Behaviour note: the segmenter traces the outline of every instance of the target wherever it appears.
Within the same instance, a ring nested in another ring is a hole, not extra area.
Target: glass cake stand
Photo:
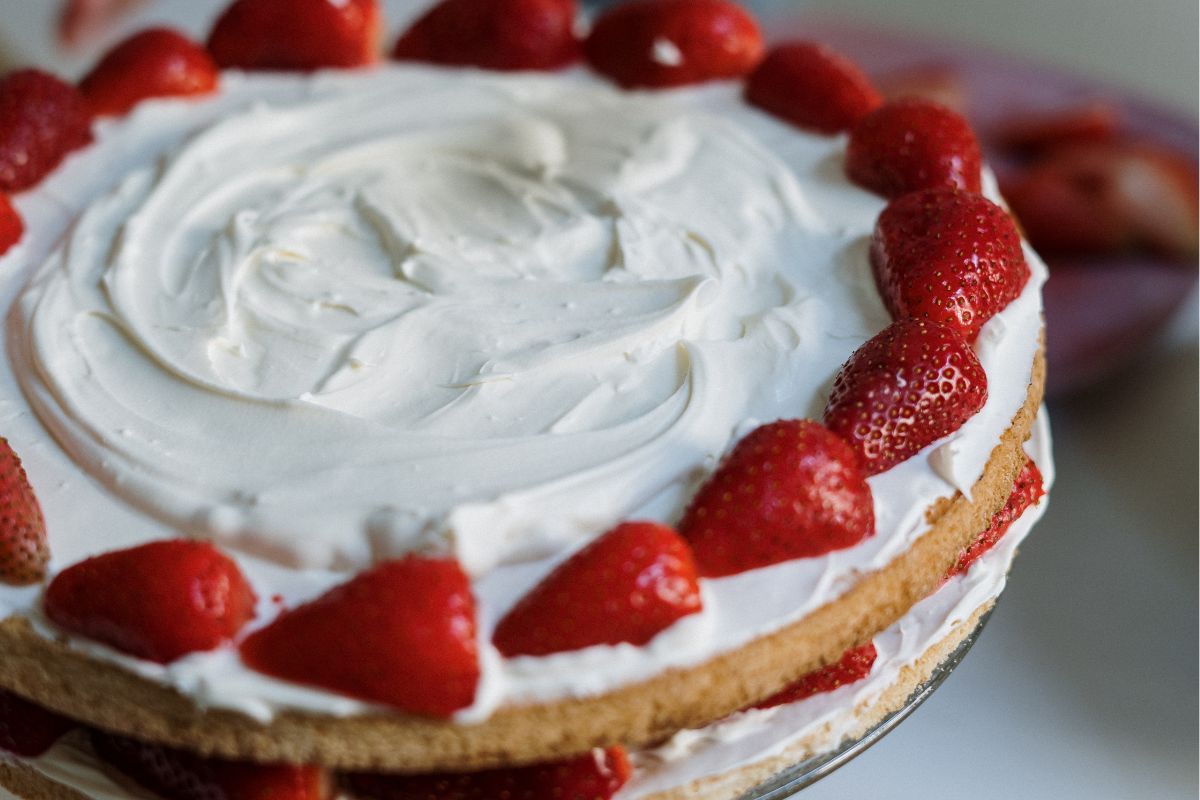
[[[791,797],[849,762],[875,744],[918,708],[946,679],[961,662],[979,637],[995,606],[983,615],[975,629],[934,669],[928,680],[915,689],[900,708],[884,717],[860,738],[844,743],[836,750],[813,756],[787,769],[743,794],[738,800],[780,800]]]

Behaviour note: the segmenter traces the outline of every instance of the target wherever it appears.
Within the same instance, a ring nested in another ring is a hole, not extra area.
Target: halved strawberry
[[[24,224],[19,214],[6,195],[0,194],[0,256],[4,255],[12,246],[19,242],[24,232]]]
[[[1045,494],[1043,478],[1036,464],[1029,458],[1015,480],[1013,488],[1004,506],[994,514],[987,528],[981,532],[962,554],[949,572],[947,577],[965,573],[973,563],[994,546],[1029,506],[1036,505]]]
[[[947,186],[978,193],[981,186],[981,152],[975,136],[967,122],[957,113],[927,100],[909,98],[886,103],[860,120],[851,131],[846,153],[846,172],[850,179],[861,186],[889,198],[921,189]]]
[[[1116,137],[1120,123],[1120,111],[1109,103],[1099,101],[1064,109],[1058,108],[1040,112],[1028,111],[1008,116],[992,135],[999,147],[1028,153],[1045,151],[1059,147],[1110,141]]]
[[[44,578],[50,555],[43,515],[20,460],[6,440],[0,437],[0,582],[15,585],[26,585],[39,582]]]
[[[23,757],[34,758],[42,755],[66,733],[75,727],[74,722],[10,692],[0,689],[0,749]]]
[[[184,540],[159,541],[92,557],[59,573],[47,587],[44,600],[45,613],[56,624],[70,632],[99,641],[128,654],[160,663],[169,663],[189,653],[212,650],[233,638],[254,615],[256,597],[237,565],[209,543]]]
[[[882,98],[869,79],[853,62],[824,45],[803,40],[776,45],[747,79],[745,93],[747,101],[795,125],[827,133],[835,133],[849,128],[881,104]]]
[[[378,0],[235,0],[217,20],[207,42],[208,51],[220,67],[253,70],[286,70],[309,71],[324,68],[347,68],[367,65],[377,61],[377,48],[382,23]]]
[[[78,85],[93,114],[99,115],[122,115],[143,100],[154,97],[202,95],[213,92],[218,84],[219,72],[208,52],[182,34],[168,28],[154,28],[136,34],[111,49]]]
[[[764,47],[760,31],[753,17],[742,7],[728,0],[626,0],[600,14],[584,44],[585,56],[593,68],[625,87],[668,87],[743,76],[751,71],[760,60]]]
[[[624,748],[616,746],[590,752],[572,759],[522,767],[498,769],[469,773],[448,773],[424,775],[390,775],[358,773],[345,776],[344,783],[354,797],[365,800],[609,800],[629,779],[632,769]]]
[[[328,800],[332,795],[328,773],[322,768],[312,765],[260,764],[204,757],[158,744],[147,743],[92,729],[89,733],[93,748],[100,758],[145,788],[164,798],[172,800]]]
[[[270,625],[250,635],[241,646],[242,659],[253,669],[287,680],[328,689],[354,697],[386,704],[407,712],[444,718],[472,703],[480,674],[475,635],[475,607],[469,580],[456,560],[412,556],[378,565],[308,603],[283,613]]]
[[[686,543],[671,527],[651,522],[627,522],[619,525],[564,561],[516,605],[498,624],[494,637],[495,646],[506,656],[540,655],[583,648],[591,645],[622,643],[643,644],[680,618],[702,609],[693,556]]]
[[[45,72],[33,69],[25,69],[9,73],[0,80],[0,191],[17,192],[31,187],[55,169],[67,154],[91,142],[91,116],[82,97],[74,87]]]
[[[739,442],[714,473],[700,488],[683,517],[679,530],[691,545],[702,576],[713,577],[729,575],[791,559],[813,557],[856,544],[874,533],[873,498],[855,453],[844,441],[816,422],[805,420],[782,420],[758,427]]]
[[[580,44],[574,30],[578,9],[576,0],[441,0],[416,21],[397,41],[392,54],[395,59],[453,65],[468,65],[497,70],[555,70],[576,62],[580,56]]]
[[[868,643],[845,651],[839,660],[810,672],[772,696],[752,706],[758,709],[765,709],[796,702],[820,693],[832,691],[844,685],[854,683],[868,676],[877,658],[877,651],[872,641]]]
[[[983,407],[987,397],[987,377],[974,351],[957,332],[935,321],[923,319],[903,319],[893,323],[860,347],[838,371],[824,415],[825,424],[852,445],[869,475],[877,474],[909,458],[928,445],[953,432]]]
[[[973,341],[983,325],[1019,295],[1030,275],[1017,228],[1005,210],[980,195],[948,188],[912,192],[892,201],[879,216],[872,239],[871,262],[876,283],[885,305],[895,318],[921,317],[940,322],[958,331],[967,341]]]

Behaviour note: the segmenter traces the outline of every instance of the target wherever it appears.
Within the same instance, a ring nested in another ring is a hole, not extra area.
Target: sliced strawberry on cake
[[[742,7],[727,0],[627,0],[599,14],[584,44],[585,56],[593,68],[626,88],[644,87],[661,88],[743,76],[752,70],[762,57],[764,46],[759,28],[753,17]]]
[[[856,544],[874,533],[873,497],[853,448],[818,423],[807,420],[783,420],[758,427],[739,442],[698,491],[684,515],[679,529],[693,549],[702,576],[719,577],[798,558],[814,557]]]
[[[44,578],[50,555],[43,515],[20,460],[6,440],[0,438],[0,583],[15,585],[26,585],[39,582]]]
[[[11,692],[0,689],[0,750],[28,758],[35,758],[45,753],[66,733],[76,726],[73,721],[54,713]]]
[[[0,194],[0,256],[4,255],[8,250],[20,241],[24,232],[24,224],[18,212],[7,196]]]
[[[573,0],[443,0],[431,8],[400,36],[392,51],[393,58],[405,61],[418,61],[450,65],[467,65],[497,70],[555,70],[573,63],[580,58],[580,44],[576,35],[577,3]]]
[[[839,660],[810,672],[777,693],[754,705],[753,708],[764,709],[797,702],[817,694],[828,692],[863,679],[869,675],[877,657],[877,651],[873,643],[869,642],[863,645],[846,650]]]
[[[91,116],[82,97],[74,87],[47,73],[36,69],[24,69],[6,74],[0,81],[0,191],[15,192],[30,188],[55,169],[67,154],[91,142]]]
[[[267,627],[250,635],[241,646],[242,659],[253,669],[289,681],[325,688],[354,697],[385,704],[408,712],[444,718],[473,703],[480,672],[477,655],[475,605],[469,579],[456,560],[411,556],[379,565],[334,588],[309,603],[285,612]]]
[[[253,70],[290,70],[309,71],[324,68],[346,68],[364,66],[375,62],[382,23],[378,0],[235,0],[216,21],[206,45],[219,67]]]
[[[233,638],[255,614],[255,595],[236,563],[209,543],[184,540],[158,541],[89,558],[62,571],[51,581],[45,593],[44,608],[49,619],[67,631],[98,641],[130,655],[166,664],[190,653],[213,650]]]
[[[782,119],[800,127],[832,134],[848,129],[882,103],[882,98],[869,79],[853,62],[825,45],[804,41],[783,43],[773,48],[746,81],[745,96],[747,101]]]
[[[858,454],[868,474],[878,474],[915,455],[926,446],[955,431],[983,407],[987,397],[987,377],[975,353],[955,330],[927,319],[905,319],[893,323],[856,350],[838,372],[824,414],[825,425],[846,440]]]
[[[910,98],[886,103],[860,120],[851,131],[847,146],[845,167],[848,177],[860,186],[886,197],[893,198],[916,190],[948,186],[978,193],[981,188],[982,155],[975,134],[965,119],[954,111],[927,100]]]
[[[971,565],[992,548],[1004,535],[1015,521],[1032,505],[1036,505],[1045,494],[1043,478],[1039,469],[1032,459],[1028,459],[1016,479],[1012,491],[1005,504],[992,518],[988,527],[980,533],[962,554],[947,577],[965,573]]]
[[[363,800],[559,800],[609,800],[629,779],[632,769],[624,748],[617,746],[590,752],[572,759],[528,766],[464,773],[445,773],[407,776],[357,773],[345,776],[343,782],[355,798]]]
[[[879,216],[872,239],[871,262],[880,296],[895,319],[915,317],[935,320],[955,330],[968,341],[974,340],[983,324],[1018,296],[1030,277],[1017,228],[1005,210],[980,195],[949,188],[939,188],[910,193],[892,201]]]
[[[215,91],[219,80],[218,68],[206,50],[182,34],[168,28],[154,28],[134,35],[111,49],[80,82],[78,87],[95,115],[122,115],[147,98],[201,95]]]
[[[629,522],[619,525],[566,560],[530,592],[501,620],[494,634],[494,643],[505,656],[542,655],[600,644],[644,644],[680,618],[702,610],[696,571],[689,545],[671,527],[651,522]]]

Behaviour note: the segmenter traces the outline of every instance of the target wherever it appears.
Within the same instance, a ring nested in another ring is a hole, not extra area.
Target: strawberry
[[[868,676],[877,657],[877,651],[873,643],[869,642],[864,645],[846,650],[839,660],[810,672],[770,697],[752,706],[752,708],[763,709],[797,702],[817,694],[832,691],[844,685],[854,683]]]
[[[578,10],[576,0],[441,0],[415,22],[397,41],[392,54],[395,59],[453,65],[468,65],[497,70],[555,70],[578,61],[581,47],[574,30]]]
[[[1045,495],[1043,479],[1039,469],[1033,461],[1028,459],[1015,480],[1013,489],[1004,506],[994,514],[987,528],[981,532],[961,555],[946,577],[965,573],[973,563],[994,546],[1029,506],[1036,504]]]
[[[955,431],[982,407],[987,397],[987,378],[973,350],[956,331],[932,320],[915,318],[896,321],[856,350],[838,372],[823,416],[826,425],[852,445],[869,475],[877,474],[909,458],[934,441]]]
[[[775,46],[748,78],[745,89],[747,101],[797,126],[827,133],[835,133],[848,129],[881,104],[882,99],[870,80],[853,62],[824,45],[803,41],[796,41]]]
[[[853,449],[818,423],[807,420],[783,420],[760,426],[738,442],[713,475],[701,486],[684,515],[679,530],[692,546],[702,576],[720,577],[792,559],[813,557],[856,544],[875,532],[872,496]]]
[[[475,635],[475,609],[469,581],[457,561],[410,556],[378,565],[308,603],[280,615],[272,624],[250,635],[241,646],[242,659],[253,669],[290,681],[320,687],[417,714],[445,717],[472,703],[480,674]]]
[[[22,757],[35,758],[45,753],[66,733],[76,726],[72,721],[5,690],[0,690],[0,749]]]
[[[202,47],[176,31],[164,28],[153,28],[134,35],[110,50],[79,84],[79,88],[94,115],[122,115],[143,100],[154,97],[202,95],[213,92],[217,87],[219,75],[216,65]]]
[[[695,567],[688,545],[671,527],[651,522],[628,522],[620,524],[563,562],[516,605],[498,624],[494,637],[495,646],[506,656],[540,655],[583,648],[594,644],[645,643],[680,618],[702,609]]]
[[[286,70],[309,71],[324,68],[364,66],[375,62],[382,20],[377,0],[235,0],[217,20],[209,36],[207,47],[219,67],[253,70]]]
[[[931,101],[909,98],[886,103],[860,120],[851,131],[846,153],[846,172],[851,180],[869,190],[890,198],[920,189],[948,186],[978,193],[981,187],[981,152],[975,136],[968,124],[960,115]]]
[[[760,60],[764,47],[757,23],[745,9],[728,0],[626,0],[600,14],[584,44],[585,56],[593,68],[625,87],[668,87],[743,76],[752,70]]]
[[[143,787],[164,798],[175,800],[327,800],[332,797],[329,777],[324,769],[310,765],[259,764],[204,757],[158,744],[146,743],[97,730],[90,730],[91,745],[99,757]]]
[[[0,191],[17,192],[31,187],[56,168],[67,154],[91,142],[91,119],[84,100],[74,87],[45,72],[31,68],[10,73],[0,80]]]
[[[1082,106],[1038,112],[1027,112],[1010,116],[992,133],[996,143],[1002,148],[1028,153],[1035,153],[1066,146],[1111,141],[1116,137],[1120,122],[1120,111],[1112,105],[1102,102],[1094,102]]]
[[[4,255],[10,248],[20,241],[24,232],[24,224],[19,214],[6,195],[0,194],[0,256]]]
[[[471,773],[452,773],[421,775],[352,774],[345,776],[344,783],[354,797],[364,800],[554,800],[609,800],[630,779],[631,767],[624,748],[616,746],[597,750],[571,759],[522,767],[496,769]]]
[[[6,440],[0,437],[0,582],[15,585],[25,585],[39,582],[44,578],[50,555],[42,512],[19,459]]]
[[[895,319],[917,317],[935,320],[957,331],[965,339],[973,342],[984,323],[1018,296],[1031,275],[1022,250],[1020,236],[1013,221],[1003,209],[982,196],[949,188],[939,188],[913,192],[891,201],[877,220],[871,246],[871,262],[876,283],[884,303]]]
[[[189,653],[212,650],[234,637],[254,615],[256,597],[236,564],[209,543],[184,540],[154,542],[89,558],[59,573],[47,587],[44,600],[45,613],[54,623],[73,633],[99,641],[125,653],[160,663],[169,663]]]

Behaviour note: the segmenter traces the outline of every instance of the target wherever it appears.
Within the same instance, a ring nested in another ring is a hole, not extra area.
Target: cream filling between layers
[[[32,233],[7,258],[6,303],[33,268],[38,274],[9,317],[9,359],[0,378],[0,412],[45,506],[57,570],[94,553],[183,532],[229,546],[262,598],[258,624],[346,579],[351,571],[410,550],[454,553],[475,577],[484,677],[475,704],[458,719],[481,720],[497,706],[601,693],[733,649],[780,628],[842,594],[862,573],[885,566],[926,530],[924,511],[933,501],[973,484],[1025,396],[1041,327],[1042,264],[1029,252],[1033,277],[1021,296],[986,326],[976,347],[989,378],[988,404],[953,436],[872,480],[878,534],[855,548],[704,583],[705,608],[643,646],[598,647],[542,658],[501,659],[488,642],[493,625],[514,602],[569,553],[622,518],[675,520],[694,488],[738,437],[762,420],[820,414],[836,367],[889,320],[871,280],[866,241],[883,202],[842,178],[843,138],[809,136],[744,105],[734,84],[648,94],[619,92],[586,75],[512,76],[389,66],[365,75],[227,77],[221,97],[203,103],[149,102],[18,203]],[[71,645],[181,690],[201,705],[236,709],[263,721],[285,707],[346,716],[374,706],[252,673],[228,649],[190,656],[164,668],[74,638]],[[0,588],[0,615],[28,614],[44,632],[35,590]]]

